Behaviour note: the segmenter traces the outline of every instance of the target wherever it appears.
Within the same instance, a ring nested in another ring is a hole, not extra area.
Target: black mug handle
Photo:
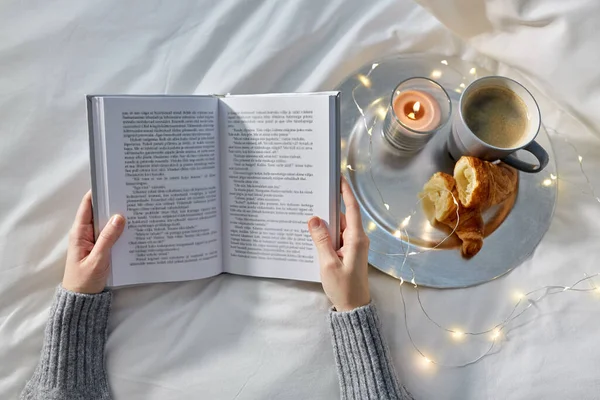
[[[511,166],[515,168],[524,172],[531,173],[535,173],[539,172],[544,169],[547,165],[549,161],[549,157],[547,152],[537,142],[533,141],[522,149],[531,153],[537,158],[539,165],[531,164],[520,160],[516,157],[512,155],[507,156],[506,158],[502,159],[502,161]]]

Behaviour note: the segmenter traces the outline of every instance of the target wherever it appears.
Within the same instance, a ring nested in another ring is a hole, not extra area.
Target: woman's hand
[[[94,230],[92,216],[91,191],[88,191],[82,200],[69,235],[69,241],[65,271],[62,284],[64,288],[73,292],[91,294],[101,293],[105,289],[110,266],[110,250],[121,234],[125,225],[125,218],[119,215],[114,215],[109,221],[100,234],[96,243],[94,243]]]
[[[341,214],[340,219],[342,246],[336,253],[326,225],[319,217],[312,217],[308,222],[309,231],[317,249],[320,265],[321,278],[324,290],[337,311],[349,311],[370,303],[370,295],[368,281],[368,262],[369,240],[363,229],[359,205],[353,194],[349,185],[346,180],[342,178],[341,187],[342,195],[346,208],[346,215]]]

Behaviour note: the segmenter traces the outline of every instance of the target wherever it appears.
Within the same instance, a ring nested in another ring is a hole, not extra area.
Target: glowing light
[[[346,168],[351,171],[357,171],[351,166],[353,165],[347,164]]]
[[[386,108],[384,107],[378,107],[376,110],[376,112],[380,119],[385,119],[387,112]]]
[[[442,71],[436,69],[432,71],[431,76],[433,78],[440,78],[442,75]]]
[[[357,77],[357,78],[365,87],[369,88],[371,87],[371,83],[370,79],[367,76],[360,74]]]
[[[462,331],[456,330],[452,332],[452,338],[456,340],[460,340],[463,339],[465,334]]]
[[[380,64],[378,63],[373,63],[371,69],[372,70],[373,70]]]
[[[467,86],[463,83],[462,83],[458,86],[461,88],[465,88]]]
[[[553,183],[551,179],[545,179],[542,183],[542,185],[547,187],[552,185]]]
[[[369,221],[368,225],[367,230],[370,232],[374,231],[377,227],[377,226],[373,221]]]
[[[553,174],[550,174],[550,176],[552,180],[556,180],[557,178],[557,176]]]
[[[396,230],[393,235],[395,236],[393,237],[400,238],[401,238],[401,232],[400,230]]]
[[[454,91],[457,93],[462,93],[462,90],[460,88],[456,88]]]
[[[492,333],[491,338],[493,340],[497,340],[500,336],[500,329],[496,328]]]
[[[581,163],[583,159],[583,158],[580,154],[578,157],[579,162]]]
[[[400,225],[401,230],[402,229],[406,227],[409,223],[411,218],[411,215],[408,216],[404,219]]]
[[[384,205],[387,211],[388,210],[390,209],[390,208],[388,204],[386,203],[384,203]]]
[[[448,64],[447,60],[443,60],[442,59],[441,64],[448,65]]]
[[[424,355],[420,353],[420,357],[416,360],[415,360],[420,367],[421,368],[425,370],[429,369],[432,367],[433,363],[433,361]]]
[[[514,296],[517,300],[521,300],[526,296],[521,292],[516,292]]]
[[[475,67],[474,67],[472,68],[471,68],[469,72],[471,75],[475,75],[477,72]]]

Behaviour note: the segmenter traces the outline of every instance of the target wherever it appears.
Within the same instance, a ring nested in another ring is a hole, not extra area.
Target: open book
[[[327,223],[337,249],[339,237],[339,194],[340,190],[339,157],[339,92],[307,94],[236,95],[218,96],[87,96],[95,234],[118,212],[127,218],[126,229],[112,250],[110,286],[198,279],[226,272],[245,275],[319,281],[318,261],[306,224],[310,216],[318,215]]]

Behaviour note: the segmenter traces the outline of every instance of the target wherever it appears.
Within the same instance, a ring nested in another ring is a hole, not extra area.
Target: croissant
[[[484,210],[505,200],[513,193],[517,190],[518,174],[516,170],[503,163],[495,164],[472,157],[464,156],[457,161],[454,170],[454,177],[459,199],[462,205],[468,208],[477,208]]]
[[[431,207],[433,210],[433,219],[453,229],[462,242],[461,252],[463,256],[470,258],[479,252],[483,246],[484,228],[484,222],[479,208],[467,208],[458,202],[458,196],[455,179],[449,174],[439,172],[434,174],[424,186],[422,194],[425,207]]]

